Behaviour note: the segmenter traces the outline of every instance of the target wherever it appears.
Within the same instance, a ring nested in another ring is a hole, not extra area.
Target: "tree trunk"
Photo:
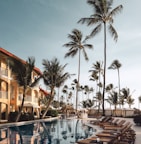
[[[78,76],[76,88],[76,115],[77,113],[78,105],[77,107],[78,103],[78,92],[79,86],[80,72],[80,48],[79,51],[79,56],[78,69]]]
[[[101,115],[105,116],[105,90],[106,76],[106,23],[104,23],[104,67],[103,80],[103,97],[102,101],[103,99],[102,106],[103,114]]]
[[[22,111],[24,103],[25,93],[25,89],[24,91],[22,101],[22,103],[19,110],[16,120],[16,122],[18,122],[20,118]]]
[[[44,113],[42,116],[42,118],[46,118],[45,117],[48,111],[50,105],[54,97],[53,98],[54,92],[53,94],[54,90],[54,86],[52,89],[51,87],[51,96],[49,100],[48,104]]]
[[[51,98],[49,101],[45,111],[42,116],[42,118],[46,118],[45,117],[48,111],[50,105],[53,99]]]

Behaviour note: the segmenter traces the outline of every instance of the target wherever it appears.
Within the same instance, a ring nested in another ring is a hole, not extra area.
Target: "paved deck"
[[[134,122],[133,123],[133,118],[122,118],[120,119],[125,119],[125,120],[130,122],[134,125],[131,127],[135,130],[136,134],[136,139],[135,144],[141,144],[141,126],[136,126]]]
[[[130,122],[130,123],[134,125],[132,126],[133,130],[135,130],[136,134],[136,139],[135,144],[141,144],[141,126],[136,126],[133,120],[133,118],[122,118],[116,117],[114,118],[123,119]],[[89,118],[85,120],[95,120],[95,118],[93,119],[94,118]]]

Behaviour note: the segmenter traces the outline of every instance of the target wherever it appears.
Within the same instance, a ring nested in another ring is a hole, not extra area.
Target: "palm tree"
[[[119,70],[122,65],[118,60],[114,60],[110,66],[109,65],[109,69],[113,69],[113,70],[117,69],[118,75],[118,83],[119,89],[119,93],[118,93],[120,97],[120,74]]]
[[[82,18],[77,22],[82,24],[86,23],[89,26],[93,25],[97,25],[96,26],[92,31],[89,37],[93,37],[94,36],[101,31],[102,27],[102,23],[104,27],[104,65],[103,82],[103,101],[102,105],[103,109],[103,115],[105,115],[104,100],[105,96],[105,92],[106,74],[106,61],[107,53],[106,55],[107,43],[107,34],[106,27],[108,27],[108,29],[111,35],[114,39],[116,42],[118,38],[118,35],[115,29],[112,24],[113,24],[114,20],[113,17],[121,11],[123,7],[124,6],[120,5],[115,8],[111,10],[112,4],[113,4],[113,0],[87,0],[87,3],[93,7],[94,9],[94,14],[89,17],[83,18]]]
[[[138,98],[139,105],[138,108],[140,109],[141,97],[140,95]]]
[[[71,75],[67,72],[64,72],[64,70],[67,65],[68,64],[62,65],[61,66],[57,58],[54,58],[54,59],[50,61],[48,60],[43,59],[43,62],[42,63],[44,67],[44,71],[42,77],[45,85],[50,88],[50,97],[47,107],[46,105],[46,109],[42,117],[43,118],[44,118],[47,112],[50,105],[54,98],[54,94],[55,88],[56,87],[62,83],[63,83],[69,78],[70,78]]]
[[[109,93],[110,95],[108,97],[107,102],[108,102],[112,105],[114,105],[115,114],[116,116],[116,110],[118,103],[118,93],[117,92],[113,90],[113,91]]]
[[[87,41],[86,37],[83,41],[83,36],[81,31],[77,29],[75,29],[71,31],[73,32],[72,33],[68,35],[68,37],[70,40],[71,41],[63,45],[67,48],[69,48],[69,51],[65,54],[65,58],[70,56],[73,57],[78,53],[78,76],[77,80],[76,95],[76,113],[77,111],[78,97],[78,93],[80,78],[80,65],[81,55],[81,51],[84,54],[85,60],[89,61],[87,60],[89,60],[87,54],[85,50],[86,48],[91,49],[94,47],[90,44],[86,44],[86,39]]]
[[[29,57],[27,61],[25,63],[16,59],[12,58],[9,59],[9,67],[14,75],[15,80],[17,81],[19,86],[22,87],[23,87],[23,94],[21,106],[20,105],[18,116],[17,114],[16,122],[18,122],[20,118],[21,114],[24,104],[25,97],[26,95],[26,91],[28,87],[30,87],[34,86],[39,79],[36,79],[36,83],[35,81],[33,85],[32,80],[32,72],[34,68],[35,61],[34,57]]]
[[[103,71],[102,67],[103,63],[99,61],[95,61],[97,62],[92,64],[94,65],[92,66],[93,70],[89,70],[89,72],[93,72],[92,73],[91,77],[94,78],[90,80],[96,80],[97,82],[97,86],[100,86],[99,87],[99,92],[100,90],[101,86],[100,88],[101,82],[101,76],[103,76]],[[96,94],[97,92],[97,87],[96,88]]]
[[[98,108],[98,114],[100,111],[100,107],[102,99],[102,96],[101,91],[99,91],[95,94],[97,95],[93,98],[97,100],[95,101],[98,102],[98,106],[97,104]]]
[[[134,104],[134,99],[131,97],[133,93],[135,90],[131,93],[129,88],[122,88],[121,91],[121,95],[125,100],[126,98],[126,102],[129,106],[130,109],[131,107],[131,105]]]
[[[88,72],[92,72],[90,76],[90,80],[92,81],[96,81],[96,87],[95,90],[96,88],[95,94],[97,92],[98,84],[97,86],[99,77],[98,74],[99,73],[95,70],[91,70]]]
[[[66,85],[65,84],[62,90],[63,94],[67,95],[65,96],[66,98],[65,97],[66,101],[66,105],[67,105],[67,101],[68,91],[68,86]]]
[[[134,100],[131,96],[131,95],[127,97],[127,103],[129,106],[130,109],[132,104],[133,105],[134,104]]]
[[[125,99],[127,99],[128,96],[130,96],[130,89],[128,88],[122,88],[121,91],[121,96]]]

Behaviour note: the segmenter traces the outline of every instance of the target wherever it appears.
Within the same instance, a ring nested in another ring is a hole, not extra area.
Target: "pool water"
[[[96,131],[95,129],[86,125],[85,125],[83,120],[71,119],[58,119],[60,120],[56,120],[49,122],[37,122],[27,125],[17,126],[6,128],[1,129],[0,132],[1,137],[0,138],[0,144],[75,144],[78,140],[86,138],[94,134]]]

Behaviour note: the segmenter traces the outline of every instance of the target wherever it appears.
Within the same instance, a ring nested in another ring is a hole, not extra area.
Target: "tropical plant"
[[[129,88],[122,88],[121,91],[121,98],[122,96],[125,100],[126,98],[126,102],[129,106],[130,109],[132,107],[130,106],[134,104],[134,99],[132,98],[132,94],[134,91],[131,93]]]
[[[98,72],[95,70],[91,70],[88,72],[92,72],[90,76],[90,80],[93,81],[97,82],[96,83],[96,91],[97,93],[98,83],[98,78],[99,80]]]
[[[120,74],[119,70],[122,65],[118,60],[114,60],[110,66],[108,68],[110,69],[117,70],[118,74],[118,82],[119,92],[118,93],[120,97]]]
[[[89,99],[89,97],[90,89],[88,85],[85,85],[83,91],[84,89],[84,94],[87,95],[87,99]]]
[[[109,93],[110,95],[108,97],[107,102],[108,102],[112,105],[114,105],[115,113],[116,111],[116,109],[119,102],[118,101],[118,93],[117,92],[113,90],[113,91]]]
[[[35,80],[32,84],[32,73],[34,69],[35,60],[34,57],[29,57],[27,61],[25,62],[18,60],[14,58],[10,58],[8,62],[9,66],[9,67],[14,75],[14,77],[20,87],[23,87],[23,95],[21,105],[19,108],[19,112],[16,119],[16,122],[18,122],[20,118],[21,114],[24,104],[25,96],[26,96],[26,92],[27,88],[35,86],[35,83],[36,85],[39,79],[36,79],[36,83]]]
[[[128,88],[122,88],[121,91],[121,96],[125,99],[127,99],[128,96],[130,96],[130,89]]]
[[[138,98],[139,105],[139,109],[140,109],[141,97],[140,95]]]
[[[115,29],[112,24],[113,24],[114,20],[113,17],[121,11],[123,7],[124,6],[120,5],[113,9],[111,9],[113,4],[113,0],[87,0],[87,3],[94,8],[94,13],[89,17],[82,18],[77,22],[82,24],[86,23],[89,26],[93,25],[97,25],[96,26],[92,31],[89,37],[93,37],[94,36],[101,31],[102,27],[103,24],[104,28],[104,65],[103,82],[103,101],[102,105],[103,111],[103,115],[105,115],[105,108],[104,104],[105,92],[106,74],[106,63],[107,51],[106,53],[107,45],[107,36],[106,27],[108,27],[108,29],[111,35],[114,39],[116,42],[118,38],[118,35]]]
[[[67,65],[68,64],[62,65],[61,65],[57,58],[52,59],[51,61],[43,59],[43,62],[42,63],[44,67],[44,71],[42,77],[45,85],[50,88],[50,97],[47,107],[46,105],[46,109],[43,115],[42,116],[43,119],[45,117],[50,105],[54,98],[54,93],[55,89],[58,85],[58,83],[60,84],[65,82],[68,78],[70,78],[71,75],[67,72],[64,72],[64,70]]]
[[[98,105],[98,114],[100,111],[100,106],[102,102],[102,95],[101,91],[98,91],[96,94],[96,96],[94,98],[97,103],[98,101],[97,107]]]
[[[130,106],[134,104],[134,99],[130,96],[132,95],[128,96],[126,100],[127,100],[127,103],[129,106],[130,109],[132,107]]]
[[[65,96],[66,98],[65,97],[66,101],[66,105],[67,105],[67,101],[68,91],[68,86],[66,85],[65,84],[62,90],[63,94],[67,95]]]
[[[89,108],[88,109],[93,107],[94,105],[94,100],[88,99],[86,100],[84,100],[80,103],[82,108],[87,108],[85,109]]]
[[[73,29],[75,30],[72,30],[72,33],[68,35],[68,37],[70,40],[71,41],[63,45],[67,48],[69,48],[69,51],[65,54],[65,58],[70,56],[73,57],[78,53],[78,76],[77,80],[76,95],[76,111],[77,113],[78,97],[78,91],[80,83],[80,65],[81,55],[81,51],[84,55],[86,61],[87,60],[88,62],[88,57],[85,49],[88,48],[88,49],[92,49],[94,47],[90,44],[86,44],[86,39],[87,41],[86,37],[83,41],[83,36],[81,31],[77,29]]]
[[[84,100],[80,103],[82,108],[87,108],[87,100]]]
[[[96,88],[96,92],[97,94],[97,89],[99,86],[99,91],[102,91],[100,90],[102,86],[101,79],[102,76],[103,78],[103,71],[102,67],[103,63],[99,61],[96,61],[96,63],[93,63],[92,69],[93,68],[92,70],[89,70],[89,72],[92,72],[91,77],[90,81],[91,80],[93,80],[97,82]]]

